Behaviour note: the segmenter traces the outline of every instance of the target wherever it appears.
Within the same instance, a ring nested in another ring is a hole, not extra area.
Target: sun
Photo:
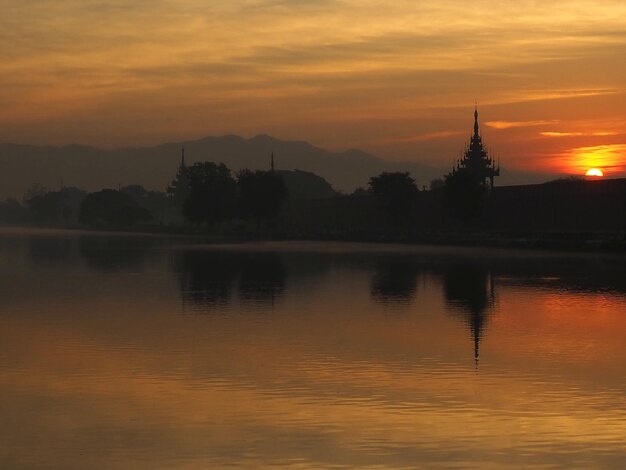
[[[595,177],[600,177],[604,176],[602,171],[600,169],[596,168],[592,168],[588,170],[587,169],[586,176]]]

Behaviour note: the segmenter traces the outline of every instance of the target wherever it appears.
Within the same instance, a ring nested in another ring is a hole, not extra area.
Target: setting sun
[[[600,177],[604,176],[602,171],[600,169],[596,168],[591,168],[586,172],[586,176],[591,177]]]

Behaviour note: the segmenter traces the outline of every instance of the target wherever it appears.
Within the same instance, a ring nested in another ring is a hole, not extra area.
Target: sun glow
[[[596,168],[592,168],[588,170],[587,171],[585,175],[588,177],[600,177],[604,176],[603,172],[600,169]]]
[[[580,147],[574,148],[555,158],[555,169],[559,170],[568,174],[574,174],[599,177],[605,175],[607,171],[614,177],[618,177],[626,172],[626,143],[617,143],[596,146]],[[589,175],[588,171],[593,171],[595,175]],[[596,171],[600,171],[603,175],[598,175]]]

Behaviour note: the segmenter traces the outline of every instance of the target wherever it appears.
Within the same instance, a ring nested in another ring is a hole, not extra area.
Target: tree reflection
[[[237,268],[235,258],[232,253],[207,251],[184,251],[181,256],[180,275],[180,283],[184,302],[199,306],[207,306],[224,305],[230,301],[233,284],[237,276]]]
[[[232,302],[235,290],[243,302],[264,305],[273,304],[276,299],[282,295],[285,286],[286,274],[282,261],[278,255],[273,253],[247,253],[215,250],[197,251],[188,250],[181,254],[178,268],[180,279],[180,287],[184,303],[189,303],[196,307],[203,308],[219,306],[223,306]]]
[[[446,301],[452,312],[462,318],[474,341],[474,353],[475,363],[478,364],[480,342],[489,316],[493,307],[495,298],[492,279],[490,271],[486,266],[478,264],[455,264],[448,267],[443,276],[443,285]]]
[[[146,237],[104,236],[97,236],[87,235],[79,238],[78,244],[80,256],[89,267],[97,271],[104,272],[137,271],[143,270],[145,265],[154,255],[153,249],[159,240]]]
[[[241,299],[245,301],[265,304],[269,302],[273,303],[276,297],[281,295],[285,287],[286,273],[282,261],[278,255],[271,253],[255,253],[242,256],[241,273],[239,281],[239,294]]]
[[[417,277],[419,273],[418,266],[408,261],[403,261],[398,260],[390,262],[377,264],[376,271],[372,277],[370,287],[370,293],[374,299],[387,303],[408,303],[414,298],[416,291]]]
[[[66,237],[42,236],[33,236],[28,239],[30,261],[33,266],[45,266],[54,268],[61,265],[68,266],[77,264],[78,258],[75,248],[75,243],[73,239]]]

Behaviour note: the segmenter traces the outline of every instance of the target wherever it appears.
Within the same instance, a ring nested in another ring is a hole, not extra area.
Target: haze
[[[607,177],[626,176],[626,2],[575,0],[554,2],[518,1],[440,1],[436,2],[325,0],[170,1],[162,0],[3,0],[0,21],[0,141],[35,144],[89,144],[107,148],[155,144],[231,133],[247,136],[266,133],[282,139],[305,140],[332,150],[360,148],[388,159],[400,159],[447,167],[459,156],[471,130],[474,101],[478,101],[484,140],[507,168],[544,173],[582,174],[591,167],[600,167]]]

